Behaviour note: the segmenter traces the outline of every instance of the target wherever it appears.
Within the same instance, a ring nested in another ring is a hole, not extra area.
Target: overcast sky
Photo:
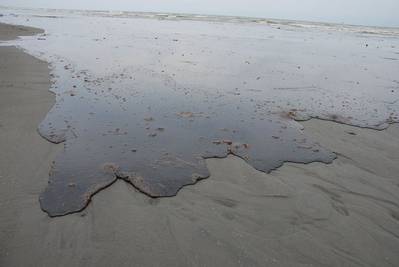
[[[58,8],[120,10],[139,11],[170,12],[209,14],[232,15],[249,16],[271,18],[293,19],[317,21],[323,21],[354,24],[370,25],[393,26],[399,27],[399,0],[0,0],[0,5],[13,6]]]

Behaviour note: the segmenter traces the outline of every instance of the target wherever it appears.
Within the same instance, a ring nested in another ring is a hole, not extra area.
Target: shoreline
[[[58,9],[50,8],[34,8],[10,6],[0,6],[6,10],[11,10],[15,9],[24,10],[29,10],[44,11],[54,13],[61,11],[66,11],[80,13],[91,13],[95,16],[101,16],[102,13],[104,17],[107,13],[116,17],[117,18],[127,18],[126,14],[137,17],[146,18],[152,18],[148,16],[157,16],[161,19],[171,20],[175,19],[203,21],[203,18],[207,18],[210,21],[217,21],[216,18],[224,18],[225,22],[236,23],[238,19],[240,22],[256,23],[261,22],[269,24],[294,25],[298,23],[308,25],[332,26],[339,27],[337,26],[353,28],[356,27],[361,27],[369,29],[377,29],[398,30],[399,26],[366,25],[323,21],[315,21],[288,19],[283,19],[267,17],[251,17],[235,15],[210,14],[194,13],[179,13],[167,12],[145,11],[114,10],[103,10],[78,9],[62,8]],[[119,17],[115,15],[120,14]]]
[[[36,128],[54,103],[55,95],[49,90],[50,84],[48,64],[29,55],[15,47],[3,46],[0,50],[0,57],[6,59],[0,67],[0,140],[1,144],[0,163],[0,210],[0,266],[113,266],[221,266],[262,266],[274,264],[278,266],[324,265],[329,266],[391,266],[399,263],[399,182],[397,178],[399,155],[399,124],[392,124],[387,129],[379,131],[314,119],[299,123],[304,126],[305,133],[327,148],[337,153],[338,157],[330,164],[316,163],[305,164],[285,163],[278,169],[268,174],[257,171],[239,158],[230,156],[224,159],[207,159],[206,163],[211,175],[195,185],[183,188],[176,197],[156,199],[147,197],[128,184],[118,181],[94,196],[89,206],[82,212],[50,219],[40,208],[38,198],[46,185],[51,161],[62,148],[47,141],[37,133]]]
[[[17,39],[21,36],[27,36],[36,35],[42,33],[44,33],[44,31],[45,30],[32,27],[17,25],[8,24],[0,22],[0,42],[4,41],[8,41]]]

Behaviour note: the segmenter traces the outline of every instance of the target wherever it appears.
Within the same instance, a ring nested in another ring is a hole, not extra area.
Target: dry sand
[[[0,266],[399,266],[399,124],[382,131],[356,128],[331,122],[314,120],[303,123],[307,134],[314,137],[324,146],[338,153],[338,158],[330,165],[315,163],[307,165],[287,164],[270,174],[258,172],[236,157],[206,160],[212,177],[193,186],[185,187],[174,198],[152,199],[136,191],[132,186],[119,181],[96,195],[87,209],[80,213],[52,219],[39,209],[38,195],[46,187],[50,162],[63,146],[50,144],[37,134],[36,127],[54,103],[54,97],[49,91],[49,72],[47,64],[13,47],[0,47]],[[0,39],[8,39],[22,34],[18,28],[0,25]],[[33,28],[23,32],[37,33]]]

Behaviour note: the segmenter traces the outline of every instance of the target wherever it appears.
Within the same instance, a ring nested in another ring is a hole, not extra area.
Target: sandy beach
[[[184,187],[174,198],[150,198],[120,179],[94,196],[89,206],[81,212],[54,218],[41,210],[38,199],[48,183],[50,164],[63,148],[63,144],[52,144],[37,134],[37,127],[55,103],[55,95],[50,92],[50,70],[48,64],[13,46],[0,46],[0,266],[270,266],[399,266],[399,124],[393,124],[383,130],[366,129],[317,119],[302,122],[305,134],[336,154],[337,158],[331,164],[317,163],[303,164],[287,163],[268,174],[256,170],[238,157],[230,156],[224,159],[207,159],[206,163],[211,177],[193,185]],[[33,35],[43,32],[39,29],[9,26],[0,23],[0,40],[9,40],[22,35]]]

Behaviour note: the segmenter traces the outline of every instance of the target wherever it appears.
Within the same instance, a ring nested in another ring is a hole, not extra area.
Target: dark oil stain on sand
[[[205,158],[222,158],[230,154],[238,156],[260,171],[269,172],[287,162],[309,163],[316,161],[330,163],[336,155],[308,139],[303,133],[301,127],[286,114],[271,113],[266,106],[258,105],[251,96],[230,94],[217,91],[209,92],[182,87],[167,76],[143,69],[128,70],[108,77],[94,78],[84,71],[76,72],[66,64],[62,77],[73,77],[65,80],[60,85],[70,89],[58,95],[56,104],[39,126],[39,133],[48,140],[54,143],[64,142],[64,150],[56,158],[52,164],[48,186],[40,197],[41,208],[51,216],[60,216],[79,211],[85,208],[94,194],[119,179],[123,179],[145,194],[151,197],[173,197],[183,186],[190,185],[210,176],[205,163]]]
[[[153,198],[174,196],[183,187],[210,176],[205,164],[205,158],[221,158],[231,154],[240,157],[259,171],[269,172],[287,162],[309,163],[316,161],[330,163],[336,155],[306,137],[297,121],[316,118],[381,130],[399,120],[397,69],[398,61],[381,58],[391,57],[398,41],[394,38],[382,37],[368,38],[368,48],[364,44],[363,38],[345,32],[346,39],[341,39],[340,30],[329,36],[323,31],[281,31],[271,27],[242,24],[221,24],[217,27],[212,23],[183,21],[140,20],[84,17],[86,28],[77,27],[78,20],[29,17],[46,30],[46,34],[19,43],[26,49],[50,62],[53,85],[51,89],[56,95],[56,103],[39,127],[39,133],[50,142],[63,143],[64,149],[55,159],[51,168],[48,186],[40,197],[41,208],[51,216],[59,216],[79,211],[85,208],[94,194],[119,179],[123,179],[143,193]],[[380,49],[381,39],[385,42],[384,49]]]

